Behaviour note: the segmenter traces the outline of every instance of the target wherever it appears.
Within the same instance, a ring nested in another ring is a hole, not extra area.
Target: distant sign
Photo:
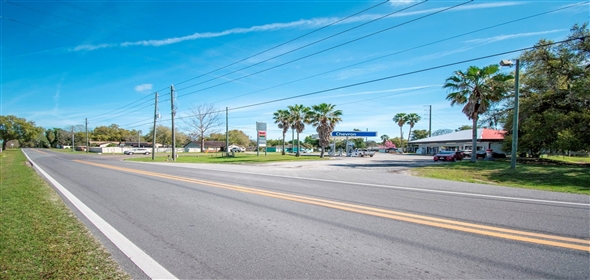
[[[256,122],[256,130],[259,131],[265,131],[267,130],[267,126],[266,123],[262,122]]]
[[[266,137],[267,135],[265,130],[258,130],[257,133],[257,141],[258,147],[266,147]],[[266,128],[266,124],[264,124],[264,128]],[[258,124],[260,123],[257,123],[257,127],[258,129]]]
[[[338,137],[377,137],[377,132],[363,131],[333,131],[331,135],[331,136]]]

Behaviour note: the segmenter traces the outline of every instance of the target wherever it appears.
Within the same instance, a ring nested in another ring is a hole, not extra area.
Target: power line
[[[148,104],[148,105],[134,110],[132,111],[125,111],[117,114],[108,118],[104,119],[101,120],[103,121],[113,119],[119,117],[124,114],[127,115],[128,115],[135,112],[142,110],[149,107],[153,106],[152,104]],[[133,106],[136,107],[142,104],[137,104],[139,105]],[[95,118],[94,121],[97,121]]]
[[[175,84],[179,85],[196,79],[212,73],[229,67],[237,64],[270,51],[307,36],[336,24],[352,17],[360,14],[377,7],[388,2],[390,2],[387,0],[348,16],[321,27],[299,36],[277,45],[268,49],[262,51],[250,56],[227,65],[208,72],[195,77],[189,79]],[[237,70],[228,74],[224,75],[225,76],[250,67],[257,65],[271,59],[268,59],[261,62],[255,64],[248,67]],[[271,58],[272,60],[278,56]],[[287,53],[281,54],[283,55]]]
[[[556,9],[532,15],[501,23],[483,28],[471,31],[439,40],[424,44],[414,47],[391,53],[356,63],[342,67],[309,76],[284,83],[262,89],[243,94],[228,98],[213,102],[214,103],[225,101],[245,96],[275,88],[308,79],[335,72],[344,69],[374,61],[378,60],[398,54],[418,49],[446,41],[457,38],[494,28],[512,23],[555,12],[575,7],[581,5],[588,4],[584,2],[581,2]]]
[[[302,35],[283,43],[258,53],[248,57],[212,71],[202,75],[198,77],[200,77],[214,72],[231,66],[246,60],[282,46],[316,32],[343,21],[357,15],[384,4],[389,1],[384,1],[361,11],[336,21],[324,26]],[[103,31],[103,30],[97,28],[87,24],[75,21],[39,10],[19,4],[11,2],[5,0],[5,2],[51,16],[96,30]],[[106,18],[132,27],[136,29],[140,28],[135,27],[96,13],[91,11],[86,10],[76,6],[60,1],[56,0],[56,2],[75,8],[101,16]],[[117,111],[125,108],[133,103],[141,101],[144,98],[142,98],[115,110],[114,111]],[[60,34],[67,36],[73,37],[84,40],[85,39],[61,33]],[[36,26],[28,25],[30,26],[45,29],[54,32],[53,30]],[[176,84],[181,84],[189,81],[195,79],[195,78],[187,80]],[[111,114],[113,111],[97,116],[100,117],[104,115]],[[7,19],[20,23],[25,24],[11,19]],[[160,91],[167,89],[167,87],[159,90]],[[224,76],[220,76],[215,78],[216,79]],[[122,36],[115,33],[115,35]]]
[[[350,43],[358,41],[366,38],[407,24],[442,12],[464,5],[473,1],[474,0],[469,0],[469,1],[458,4],[454,6],[448,7],[426,15],[389,27],[352,40],[334,46],[311,54],[280,64],[274,66],[260,71],[256,72],[225,82],[195,91],[179,95],[179,97],[185,96],[199,92],[219,86],[242,79],[248,77],[264,72],[301,60],[336,48],[346,45]],[[183,88],[184,90],[191,86]]]
[[[572,41],[584,39],[590,37],[590,36],[582,36],[584,37],[573,38],[551,43],[509,51],[479,57],[460,61],[441,65],[408,72],[403,73],[366,81],[351,84],[308,93],[262,102],[252,104],[228,109],[231,110],[237,110],[252,107],[283,101],[297,98],[307,96],[314,95],[326,92],[368,84],[386,80],[409,75],[424,72],[456,65],[474,61],[480,60],[497,56],[509,54],[544,47],[567,42]]]
[[[107,114],[110,118],[110,115],[114,114],[114,113],[123,109],[129,109],[134,108],[141,105],[153,100],[155,98],[148,95],[146,95],[146,96],[139,99],[123,106],[116,109],[103,114],[101,114],[91,119],[95,121],[98,119],[101,119],[102,116],[107,116]],[[150,98],[150,99],[136,105],[129,108],[126,108],[129,106],[146,98]],[[124,113],[126,114],[130,112],[124,111],[123,112],[117,113],[114,115],[119,115]]]
[[[353,27],[337,33],[296,48],[280,54],[261,61],[247,66],[231,72],[225,74],[219,77],[224,77],[237,72],[259,65],[263,63],[294,52],[305,48],[326,40],[337,36],[371,23],[392,15],[411,8],[422,4],[426,2],[427,0],[421,2],[402,9],[396,11],[382,16],[372,20]],[[184,88],[178,90],[183,90],[211,81],[215,80],[218,78],[213,78]],[[349,17],[342,19],[331,24],[321,28],[322,29],[349,18],[353,16],[349,16]],[[278,46],[286,45],[284,43]],[[314,33],[312,32],[307,34]],[[380,5],[384,3],[378,4]],[[288,41],[290,42],[294,40]],[[277,47],[273,47],[273,49]]]
[[[4,16],[0,16],[0,19],[11,21],[16,23],[26,25],[30,27],[46,30],[51,32],[65,36],[74,38],[84,40],[84,38],[79,37],[69,34],[63,33],[50,29],[43,27],[30,24],[23,22],[10,18],[8,18]]]
[[[538,48],[541,48],[554,45],[572,41],[586,39],[590,36],[584,36],[582,37],[572,38],[560,41],[524,48],[483,56],[446,64],[431,67],[408,72],[403,73],[357,83],[341,86],[294,96],[271,100],[233,108],[229,108],[229,110],[236,110],[268,104],[302,97],[309,96],[331,91],[363,85],[400,77],[433,70],[470,62],[513,53],[525,51]],[[179,119],[189,118],[194,116],[189,115],[182,117],[176,117]],[[214,113],[220,113],[226,110],[219,110]],[[151,124],[149,122],[141,125]]]

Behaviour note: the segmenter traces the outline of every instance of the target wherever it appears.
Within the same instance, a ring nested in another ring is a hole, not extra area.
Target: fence
[[[132,149],[132,148],[127,147],[123,148],[119,147],[90,147],[89,152],[97,153],[110,154],[123,154],[124,151],[128,151]],[[200,152],[200,148],[176,148],[176,153],[183,153]],[[156,148],[156,153],[172,153],[172,148]],[[152,149],[148,147],[147,149],[151,152]]]

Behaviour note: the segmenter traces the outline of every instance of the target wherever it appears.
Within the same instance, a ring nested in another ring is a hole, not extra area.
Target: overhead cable
[[[377,7],[381,5],[390,2],[388,1],[384,1],[380,3],[353,14],[335,21],[326,25],[294,38],[262,51],[224,66],[208,72],[200,75],[181,82],[175,85],[179,85],[196,79],[229,67],[268,52],[307,36],[324,29],[329,27],[355,16]],[[258,64],[263,63],[261,62],[255,64],[250,66],[230,73],[226,75],[251,67]],[[269,59],[264,61],[271,60]],[[272,59],[277,57],[273,57]]]
[[[297,61],[328,51],[345,45],[354,42],[361,40],[366,38],[407,24],[436,14],[458,7],[464,5],[473,1],[474,0],[469,0],[469,1],[458,4],[454,6],[448,7],[426,15],[401,23],[379,31],[375,32],[369,34],[337,45],[302,57],[283,63],[274,66],[266,69],[261,70],[257,72],[253,73],[218,84],[205,88],[195,91],[179,95],[180,97],[192,94],[206,90],[232,82],[248,77],[264,72],[286,65],[291,63]],[[189,87],[183,88],[185,89]]]
[[[540,48],[553,45],[577,40],[586,39],[590,36],[583,36],[545,44],[509,51],[479,57],[460,61],[427,68],[403,73],[366,81],[351,84],[312,92],[268,101],[227,109],[230,110],[237,110],[281,101],[293,99],[306,96],[315,95],[321,93],[367,84],[409,75],[424,72],[456,65],[498,56]]]
[[[331,73],[348,68],[359,65],[378,60],[398,54],[418,49],[453,39],[490,29],[524,20],[543,15],[567,9],[581,5],[588,4],[586,3],[577,3],[571,5],[565,6],[557,9],[528,16],[509,21],[464,33],[446,38],[399,51],[394,52],[374,58],[349,65],[324,72],[287,82],[266,88],[235,96],[213,102],[214,103],[225,101],[245,96],[264,91],[312,78]]]
[[[219,78],[224,77],[237,72],[259,65],[263,63],[280,57],[294,52],[313,45],[345,33],[371,23],[382,19],[403,11],[422,4],[429,0],[425,0],[418,3],[402,9],[393,12],[382,16],[361,24],[353,27],[312,42],[288,51],[263,60],[258,62],[239,69],[225,74],[221,76],[197,83],[187,87],[178,90],[180,91],[189,88],[215,80]],[[342,21],[351,17],[350,15],[349,17],[340,20],[321,28],[322,29],[334,24]],[[286,44],[284,43],[278,46]],[[217,71],[215,70],[209,73]],[[304,37],[301,36],[297,38]],[[288,42],[295,41],[292,40]],[[267,51],[261,52],[263,53]],[[201,75],[200,77],[205,75]],[[193,78],[192,80],[197,78]]]

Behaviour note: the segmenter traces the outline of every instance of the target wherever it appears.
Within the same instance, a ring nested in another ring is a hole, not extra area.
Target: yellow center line
[[[201,180],[134,169],[114,166],[78,160],[73,160],[76,162],[116,170],[162,178],[209,186],[247,193],[308,204],[385,218],[418,224],[447,229],[494,237],[559,247],[590,252],[590,240],[573,238],[522,231],[505,228],[482,225],[445,219],[401,212],[347,203],[271,191],[234,185]]]

